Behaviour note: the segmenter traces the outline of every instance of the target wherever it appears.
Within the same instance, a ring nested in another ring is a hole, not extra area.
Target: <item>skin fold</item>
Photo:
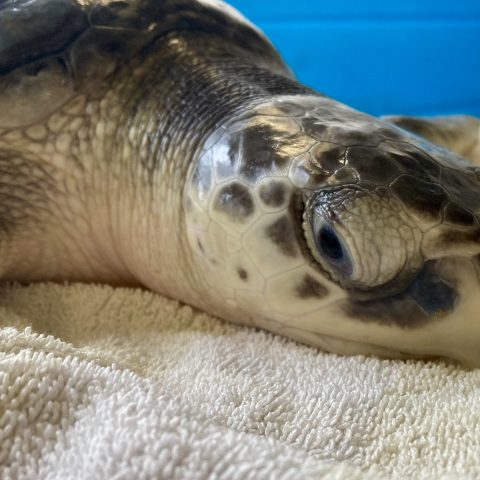
[[[266,329],[341,354],[373,354],[390,357],[448,357],[470,365],[480,365],[480,323],[477,318],[480,244],[480,121],[466,116],[415,118],[398,116],[379,119],[354,110],[298,83],[263,34],[221,1],[140,1],[87,3],[35,1],[27,8],[13,10],[8,1],[0,5],[0,273],[2,280],[28,282],[45,280],[95,282],[146,287],[190,304],[232,322]],[[39,15],[50,15],[49,34]]]

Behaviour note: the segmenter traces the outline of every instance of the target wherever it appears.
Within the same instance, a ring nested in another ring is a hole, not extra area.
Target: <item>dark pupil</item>
[[[332,260],[339,260],[343,258],[344,253],[340,242],[337,236],[333,230],[329,226],[323,225],[319,233],[319,245],[322,250],[324,254]]]

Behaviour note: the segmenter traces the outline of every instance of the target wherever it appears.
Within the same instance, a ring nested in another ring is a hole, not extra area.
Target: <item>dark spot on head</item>
[[[273,207],[278,207],[282,206],[285,202],[287,197],[287,190],[286,186],[282,183],[277,181],[272,180],[263,184],[260,188],[259,195],[263,203],[268,206]]]
[[[246,270],[242,268],[238,268],[237,271],[237,273],[240,279],[246,281],[248,278],[248,274]]]
[[[426,314],[440,316],[453,312],[457,298],[457,292],[436,273],[434,267],[434,262],[429,262],[421,271],[410,287],[406,290],[405,294],[411,297]]]
[[[239,143],[239,147],[241,154],[241,159],[242,163],[239,172],[249,180],[255,181],[264,176],[266,172],[271,173],[282,167],[286,164],[288,157],[282,154],[280,150],[281,143],[288,137],[284,132],[280,132],[267,125],[258,125],[247,128],[238,134],[241,135]]]
[[[450,247],[453,245],[460,245],[464,246],[470,244],[473,246],[477,246],[480,242],[480,228],[476,228],[468,231],[460,230],[449,230],[444,232],[439,236],[437,241],[439,246]]]
[[[243,221],[254,212],[254,203],[248,188],[245,186],[237,182],[232,182],[221,189],[215,198],[214,205],[215,210],[219,211],[226,214],[232,219],[239,221]]]
[[[396,325],[405,329],[422,327],[429,321],[434,321],[440,319],[454,310],[458,296],[457,291],[437,274],[434,261],[425,264],[413,281],[403,292],[390,296],[364,301],[356,300],[353,295],[342,307],[347,315],[368,322],[374,322],[379,324]]]
[[[355,146],[348,148],[346,156],[346,164],[354,170],[362,181],[369,181],[378,184],[388,184],[402,173],[396,161],[386,153],[381,151],[379,147],[359,147]]]
[[[283,216],[278,219],[266,229],[266,235],[278,248],[283,254],[290,257],[294,257],[297,255],[296,238],[290,221],[287,216]]]
[[[457,204],[453,203],[449,203],[445,210],[445,221],[455,224],[465,226],[471,226],[475,224],[475,218],[473,214],[467,211]]]
[[[322,142],[312,149],[311,154],[316,164],[320,165],[321,168],[327,172],[331,173],[338,169],[343,165],[343,161],[345,157],[346,147],[330,144]]]
[[[298,297],[302,299],[313,298],[323,298],[328,295],[328,289],[311,276],[306,274],[303,278],[301,283],[297,285],[295,290]]]
[[[423,326],[428,321],[428,317],[414,300],[410,298],[400,300],[395,297],[387,297],[382,299],[365,301],[352,300],[348,300],[343,304],[342,308],[346,315],[370,323],[374,323],[388,325],[396,325],[403,328],[414,328]]]
[[[411,149],[408,153],[409,157],[413,159],[419,167],[418,171],[429,176],[434,179],[438,178],[441,171],[441,167],[439,163],[438,163],[428,155],[422,151],[418,150]]]
[[[316,162],[314,158],[313,159],[310,154],[306,158],[302,159],[295,167],[293,172],[294,176],[299,178],[304,186],[308,189],[314,189],[318,188],[324,184],[329,175]]]
[[[385,142],[381,144],[382,148],[387,152],[396,163],[398,168],[408,173],[416,172],[424,177],[428,177],[432,179],[436,179],[440,177],[441,168],[440,164],[433,159],[427,154],[413,145],[405,142]]]
[[[422,216],[432,219],[440,219],[443,206],[447,201],[448,197],[444,190],[439,185],[425,181],[417,177],[410,175],[403,175],[393,182],[390,187],[391,190],[395,195],[409,209]]]
[[[198,240],[197,238],[197,244],[200,250],[204,255],[205,253],[205,251],[202,243],[199,238]]]
[[[449,193],[453,199],[455,201],[463,205],[470,210],[477,211],[480,207],[480,190],[477,179],[463,171],[450,169],[445,169],[442,176],[442,184]]]

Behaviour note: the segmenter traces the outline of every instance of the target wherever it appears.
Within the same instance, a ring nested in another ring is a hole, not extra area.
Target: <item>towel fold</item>
[[[262,331],[229,324],[154,293],[139,290],[90,285],[36,284],[28,287],[3,285],[0,293],[0,478],[177,479],[265,479],[480,478],[480,370],[468,371],[452,364],[415,361],[388,361],[364,357],[342,357],[326,353]]]

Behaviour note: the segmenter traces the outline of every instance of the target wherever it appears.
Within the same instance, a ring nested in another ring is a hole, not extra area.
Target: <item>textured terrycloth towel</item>
[[[462,478],[480,478],[480,370],[468,371],[442,363],[387,361],[362,357],[343,358],[309,348],[265,332],[231,325],[149,292],[100,286],[39,284],[31,287],[3,286],[0,291],[0,478],[161,479],[281,479]]]

